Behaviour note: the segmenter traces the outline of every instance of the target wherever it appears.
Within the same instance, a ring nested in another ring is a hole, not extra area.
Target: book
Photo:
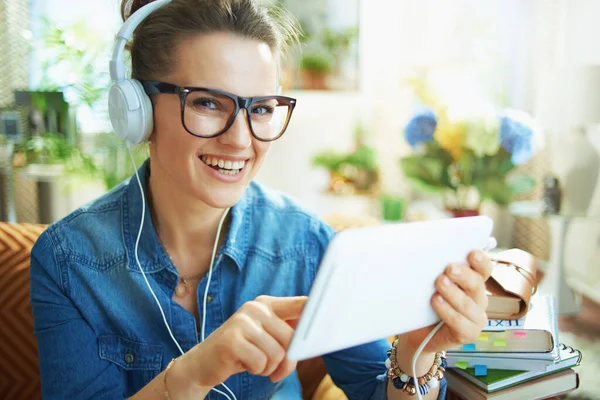
[[[560,361],[549,366],[543,371],[525,371],[494,369],[488,369],[486,376],[476,376],[474,368],[460,369],[454,369],[455,373],[461,376],[482,389],[487,392],[492,392],[516,385],[543,376],[576,366],[580,364],[582,356],[580,351],[561,343],[560,348]],[[520,365],[520,360],[513,360],[513,364],[518,361]]]
[[[475,357],[447,354],[448,368],[472,368],[476,365],[486,365],[486,367],[491,369],[540,371],[542,372],[559,360],[546,358],[547,353],[541,353],[542,358],[532,358],[530,357],[524,358],[519,354],[508,354],[504,357],[499,357],[495,354],[494,357],[479,356]],[[518,357],[518,363],[514,362]]]
[[[571,392],[579,387],[579,376],[573,369],[566,369],[565,370],[537,378],[519,385],[506,388],[489,394],[477,386],[472,384],[466,379],[456,373],[455,370],[447,370],[445,376],[452,393],[457,395],[464,399],[473,400],[488,400],[486,399],[501,400],[532,399],[545,399]]]
[[[508,294],[496,281],[488,281],[486,284],[486,294],[488,298],[488,304],[486,311],[488,315],[501,316],[504,318],[508,318],[512,315],[518,314],[520,310],[522,301],[519,297]]]
[[[500,319],[513,320],[521,318],[527,313],[531,299],[536,290],[537,284],[537,259],[529,253],[519,249],[512,249],[493,253],[491,255],[493,268],[490,277],[486,282],[486,293],[489,301],[486,313],[490,319]]]
[[[520,357],[527,358],[526,353],[548,353],[544,356],[534,355],[528,357],[551,360],[555,360],[558,355],[558,335],[557,312],[555,302],[552,296],[542,296],[536,295],[531,301],[529,310],[523,318],[515,320],[490,320],[476,342],[447,350],[449,355],[457,355],[471,357],[511,357],[511,353],[520,353]]]

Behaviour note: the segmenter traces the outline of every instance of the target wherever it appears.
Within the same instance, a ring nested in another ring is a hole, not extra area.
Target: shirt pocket
[[[151,381],[162,370],[163,350],[163,345],[144,343],[130,340],[118,335],[103,335],[98,338],[99,346],[99,358],[116,364],[124,378],[126,388],[126,396],[128,397],[134,394]]]

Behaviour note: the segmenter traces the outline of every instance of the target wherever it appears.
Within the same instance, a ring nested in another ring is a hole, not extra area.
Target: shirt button
[[[210,294],[209,295],[208,293],[207,298],[206,300],[208,304],[212,303],[214,299],[214,296]]]
[[[126,364],[132,364],[134,362],[134,358],[133,354],[129,353],[126,353],[124,359]]]

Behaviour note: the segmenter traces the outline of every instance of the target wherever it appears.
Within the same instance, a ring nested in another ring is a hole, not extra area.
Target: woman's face
[[[151,137],[150,152],[153,176],[158,168],[157,175],[169,182],[166,187],[173,191],[172,196],[183,196],[200,200],[211,207],[224,208],[233,206],[241,197],[246,187],[258,171],[266,155],[270,145],[253,137],[248,124],[245,110],[240,110],[232,126],[222,135],[212,138],[199,138],[188,133],[182,124],[180,100],[177,95],[160,94],[153,97],[154,115],[154,131]],[[181,43],[177,49],[174,69],[170,75],[160,80],[180,86],[189,86],[216,89],[246,97],[272,95],[276,93],[277,65],[276,57],[265,43],[225,33],[214,33],[190,38]]]

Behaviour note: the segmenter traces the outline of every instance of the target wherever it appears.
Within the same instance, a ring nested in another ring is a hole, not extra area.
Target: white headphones
[[[115,44],[110,62],[110,74],[113,84],[110,89],[108,103],[111,122],[116,134],[132,144],[138,144],[147,140],[153,130],[153,113],[151,101],[138,80],[125,78],[126,68],[123,61],[123,54],[126,43],[131,39],[136,28],[145,18],[157,9],[171,2],[171,0],[156,0],[140,8],[127,19],[116,35]]]
[[[153,130],[153,111],[150,98],[145,92],[140,81],[126,78],[126,68],[123,61],[123,56],[125,45],[132,37],[135,30],[146,17],[159,8],[171,2],[171,0],[156,0],[140,8],[128,18],[117,33],[110,63],[110,75],[113,83],[109,91],[108,105],[111,123],[116,134],[132,144],[138,144],[147,141]],[[282,89],[279,83],[281,72],[278,65],[277,82],[277,95],[281,94]],[[280,129],[284,121],[280,118],[275,121],[274,129]]]

